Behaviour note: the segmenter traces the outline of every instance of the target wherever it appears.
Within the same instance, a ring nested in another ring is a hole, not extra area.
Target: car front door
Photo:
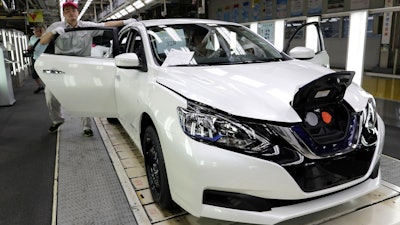
[[[115,90],[116,102],[118,109],[119,120],[127,131],[130,133],[132,138],[139,137],[140,126],[139,128],[140,112],[145,111],[140,107],[144,107],[141,103],[146,102],[148,84],[147,84],[149,76],[147,70],[147,63],[143,39],[141,34],[145,33],[144,27],[141,28],[141,32],[139,27],[132,26],[128,29],[123,30],[120,34],[119,40],[122,54],[116,58],[116,69]],[[120,64],[121,61],[127,63],[123,65]],[[133,140],[138,144],[140,140]]]
[[[290,37],[284,48],[284,52],[293,57],[302,60],[306,60],[329,68],[329,56],[325,48],[323,37],[319,22],[311,22],[302,25],[298,27]],[[311,43],[315,46],[312,48],[304,46],[299,46],[294,43],[295,38],[300,34],[305,34],[307,28],[307,34],[317,38],[310,41],[317,43]]]
[[[97,28],[93,27],[89,28],[68,29],[64,35],[56,35],[54,39],[49,45],[46,50],[37,60],[35,64],[35,68],[44,83],[66,110],[76,116],[94,116],[117,117],[117,109],[115,95],[115,73],[116,69],[113,57],[117,54],[119,47],[116,28],[101,27]],[[82,50],[85,46],[90,48]]]

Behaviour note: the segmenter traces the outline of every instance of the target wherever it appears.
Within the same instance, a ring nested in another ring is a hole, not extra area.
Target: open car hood
[[[210,106],[234,115],[243,117],[280,122],[300,122],[301,119],[291,105],[297,92],[300,88],[325,75],[335,72],[326,68],[308,63],[295,60],[290,61],[253,64],[247,64],[224,66],[214,66],[180,67],[168,68],[169,72],[158,76],[157,82],[189,99],[203,103]],[[357,89],[353,89],[352,94],[357,94]],[[344,92],[340,94],[343,99]]]
[[[354,72],[350,71],[343,71],[341,72],[337,72],[325,75],[303,86],[299,90],[295,95],[292,104],[293,108],[298,109],[302,109],[313,108],[316,106],[321,106],[335,102],[341,102],[343,99],[347,88],[351,83],[354,76]]]

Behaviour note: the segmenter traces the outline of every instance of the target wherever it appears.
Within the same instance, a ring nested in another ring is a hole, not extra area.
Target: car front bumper
[[[247,223],[272,224],[325,209],[340,204],[368,193],[378,188],[380,184],[380,174],[378,170],[380,155],[382,151],[384,133],[384,129],[379,129],[379,133],[375,151],[367,173],[362,177],[343,184],[312,192],[304,192],[285,168],[273,162],[252,157],[195,141],[179,130],[166,133],[160,137],[163,148],[171,194],[174,201],[191,214],[198,217],[206,217]],[[273,206],[271,210],[255,211],[206,204],[204,194],[208,190],[246,195],[268,200],[293,201],[293,203],[278,207]],[[384,127],[383,121],[379,118],[377,127]],[[376,176],[371,176],[374,172]]]

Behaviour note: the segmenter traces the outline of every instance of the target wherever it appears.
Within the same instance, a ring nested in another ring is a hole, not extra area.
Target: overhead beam
[[[25,16],[14,16],[10,17],[6,16],[0,16],[0,20],[24,20],[25,18]]]
[[[7,4],[4,0],[1,0],[2,5],[4,9],[8,12],[10,11],[10,10]]]

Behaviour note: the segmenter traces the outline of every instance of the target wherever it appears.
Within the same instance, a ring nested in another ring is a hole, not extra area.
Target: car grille
[[[314,199],[323,197],[324,196],[319,196],[312,198],[293,200],[269,199],[261,198],[240,193],[229,192],[214,190],[204,190],[203,197],[203,204],[213,205],[215,206],[234,209],[252,211],[259,212],[268,211],[274,208],[287,206],[314,200]],[[378,161],[374,168],[370,178],[373,179],[377,178],[380,163]],[[330,193],[330,195],[335,193]]]
[[[315,160],[305,159],[301,164],[284,167],[294,179],[303,191],[308,192],[312,192],[332,187],[346,183],[359,178],[365,175],[370,167],[374,152],[372,149],[368,150],[364,149],[359,149],[343,155],[331,158]]]
[[[306,192],[312,192],[340,185],[362,177],[368,172],[376,149],[376,144],[364,145],[359,141],[362,138],[369,140],[377,140],[377,133],[365,132],[363,127],[359,125],[363,115],[351,112],[344,132],[339,136],[333,131],[325,131],[335,136],[330,143],[328,140],[320,141],[312,136],[312,133],[305,131],[303,124],[282,124],[276,125],[251,123],[250,126],[259,133],[265,133],[265,127],[274,131],[274,135],[269,136],[272,142],[278,145],[280,150],[278,155],[271,156],[253,155],[256,157],[275,162],[285,168],[297,183],[302,190]]]

